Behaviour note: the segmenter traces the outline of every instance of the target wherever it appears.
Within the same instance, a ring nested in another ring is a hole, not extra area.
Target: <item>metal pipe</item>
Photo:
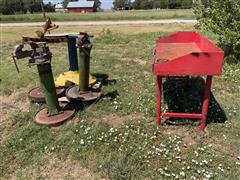
[[[196,119],[200,119],[202,118],[202,114],[185,113],[178,113],[164,112],[166,113],[162,113],[162,117],[178,118],[185,118]]]
[[[41,87],[44,91],[45,98],[48,111],[48,115],[50,116],[54,115],[59,114],[60,108],[59,104],[55,87],[54,80],[50,63],[45,63],[41,64],[37,64],[37,67],[39,75],[40,83]]]
[[[202,108],[202,115],[200,127],[201,130],[204,130],[206,126],[206,123],[208,108],[210,98],[211,88],[212,80],[212,76],[207,76],[205,88],[204,95],[203,103]]]
[[[73,71],[77,71],[78,69],[78,59],[77,55],[76,40],[76,36],[72,35],[68,35],[68,49],[69,65],[69,70]]]
[[[159,126],[161,122],[161,103],[162,87],[162,78],[161,76],[157,76],[156,79],[156,125]]]
[[[91,46],[92,48],[91,44],[88,45],[79,47],[79,76],[80,74],[79,81],[79,87],[80,93],[83,93],[89,91],[89,83],[90,65],[90,60]]]

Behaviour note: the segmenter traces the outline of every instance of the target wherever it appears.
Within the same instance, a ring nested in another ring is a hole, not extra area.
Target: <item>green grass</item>
[[[111,12],[113,11],[106,12],[88,13],[84,14],[80,13],[47,13],[47,16],[52,17],[50,18],[54,21],[89,21],[110,20],[143,20],[164,19],[177,19],[181,18],[186,19],[193,19],[194,15],[191,9],[180,9],[176,10],[141,10],[121,11],[117,11]],[[22,15],[2,15],[0,16],[0,20],[2,23],[9,22],[39,22],[43,21],[43,17],[42,14],[26,14]]]
[[[222,76],[213,78],[212,99],[209,112],[207,131],[206,136],[201,136],[198,131],[198,127],[192,126],[169,126],[165,124],[158,129],[154,124],[155,110],[154,78],[151,71],[152,63],[152,50],[154,46],[154,41],[159,37],[180,30],[194,30],[193,26],[183,25],[149,25],[148,27],[140,26],[81,27],[82,31],[87,31],[95,34],[91,63],[91,72],[99,75],[104,74],[109,78],[104,82],[103,91],[104,97],[97,103],[87,107],[77,113],[74,119],[57,128],[49,128],[36,125],[32,119],[40,106],[35,104],[29,104],[24,92],[38,85],[38,79],[35,66],[28,68],[26,60],[19,60],[20,75],[17,74],[9,56],[14,46],[20,39],[20,35],[31,33],[33,29],[19,28],[12,29],[3,28],[3,41],[9,41],[2,45],[1,57],[0,86],[1,110],[0,136],[1,140],[0,145],[0,175],[3,179],[10,178],[27,179],[34,178],[38,179],[51,178],[53,172],[62,174],[62,179],[74,179],[76,174],[71,169],[71,162],[76,162],[77,166],[89,168],[92,174],[99,174],[110,179],[173,179],[177,177],[181,179],[189,179],[193,176],[197,179],[236,179],[240,179],[240,167],[236,164],[238,160],[240,143],[239,139],[240,133],[240,109],[239,64],[224,64]],[[181,110],[187,108],[194,112],[199,110],[202,94],[202,78],[192,77],[189,92],[191,96],[187,97],[182,90],[183,82],[169,79],[164,82],[165,91],[164,96],[165,100],[164,109]],[[67,50],[66,44],[49,44],[53,57],[53,71],[55,75],[68,69],[67,53],[61,53]],[[54,166],[50,166],[52,161],[62,161],[66,170],[59,170]],[[61,32],[72,31],[73,27],[64,27]],[[207,33],[201,32],[214,41],[214,36]],[[173,101],[176,106],[171,106]]]

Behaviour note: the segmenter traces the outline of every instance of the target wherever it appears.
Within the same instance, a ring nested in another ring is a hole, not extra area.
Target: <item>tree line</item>
[[[114,9],[158,9],[156,8],[165,9],[181,9],[192,8],[193,4],[193,0],[137,0],[133,1],[129,0],[114,0],[113,3]]]
[[[54,5],[53,4],[49,2],[48,4],[43,4],[42,0],[0,0],[0,13],[5,15],[14,14],[24,14],[28,12],[30,13],[41,12],[42,12],[42,8],[41,3],[42,3],[46,12],[51,12],[55,11]]]

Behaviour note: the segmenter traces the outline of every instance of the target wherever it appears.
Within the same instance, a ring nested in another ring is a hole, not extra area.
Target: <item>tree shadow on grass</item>
[[[163,84],[163,91],[164,103],[166,103],[168,108],[167,112],[188,113],[201,113],[202,109],[203,96],[204,94],[205,80],[201,77],[193,77],[189,79],[189,86],[185,89],[184,87],[186,78],[176,78],[168,77]],[[220,123],[224,123],[227,119],[226,115],[222,108],[216,100],[213,94],[211,92],[207,120],[207,124],[213,122]],[[171,118],[166,119],[166,123],[182,125],[199,125],[200,120],[196,119]]]

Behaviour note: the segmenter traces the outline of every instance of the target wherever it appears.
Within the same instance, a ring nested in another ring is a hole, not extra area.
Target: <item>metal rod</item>
[[[59,114],[60,108],[55,87],[54,80],[50,63],[46,63],[44,64],[38,64],[37,67],[39,75],[40,83],[41,87],[44,91],[45,98],[48,111],[48,115],[50,116],[54,115]]]
[[[204,130],[206,126],[206,123],[208,108],[210,98],[211,88],[212,80],[212,76],[207,76],[205,88],[203,101],[202,110],[202,115],[200,127],[201,130]]]
[[[186,113],[179,113],[165,112],[166,113],[162,113],[162,117],[178,118],[187,118],[200,119],[202,118],[202,114],[198,114]]]
[[[89,91],[89,81],[90,65],[90,56],[91,48],[85,47],[86,46],[83,46],[79,47],[79,76],[80,74],[79,81],[79,88],[80,92],[84,93],[85,92]]]
[[[15,65],[17,72],[20,73],[18,66],[16,62],[16,59],[13,55],[12,58]]]
[[[76,36],[70,35],[68,35],[68,49],[69,65],[69,70],[73,71],[77,71],[78,69],[78,59],[77,55],[76,40]]]
[[[162,86],[162,77],[160,76],[156,76],[156,125],[159,126],[161,122],[161,102]]]

